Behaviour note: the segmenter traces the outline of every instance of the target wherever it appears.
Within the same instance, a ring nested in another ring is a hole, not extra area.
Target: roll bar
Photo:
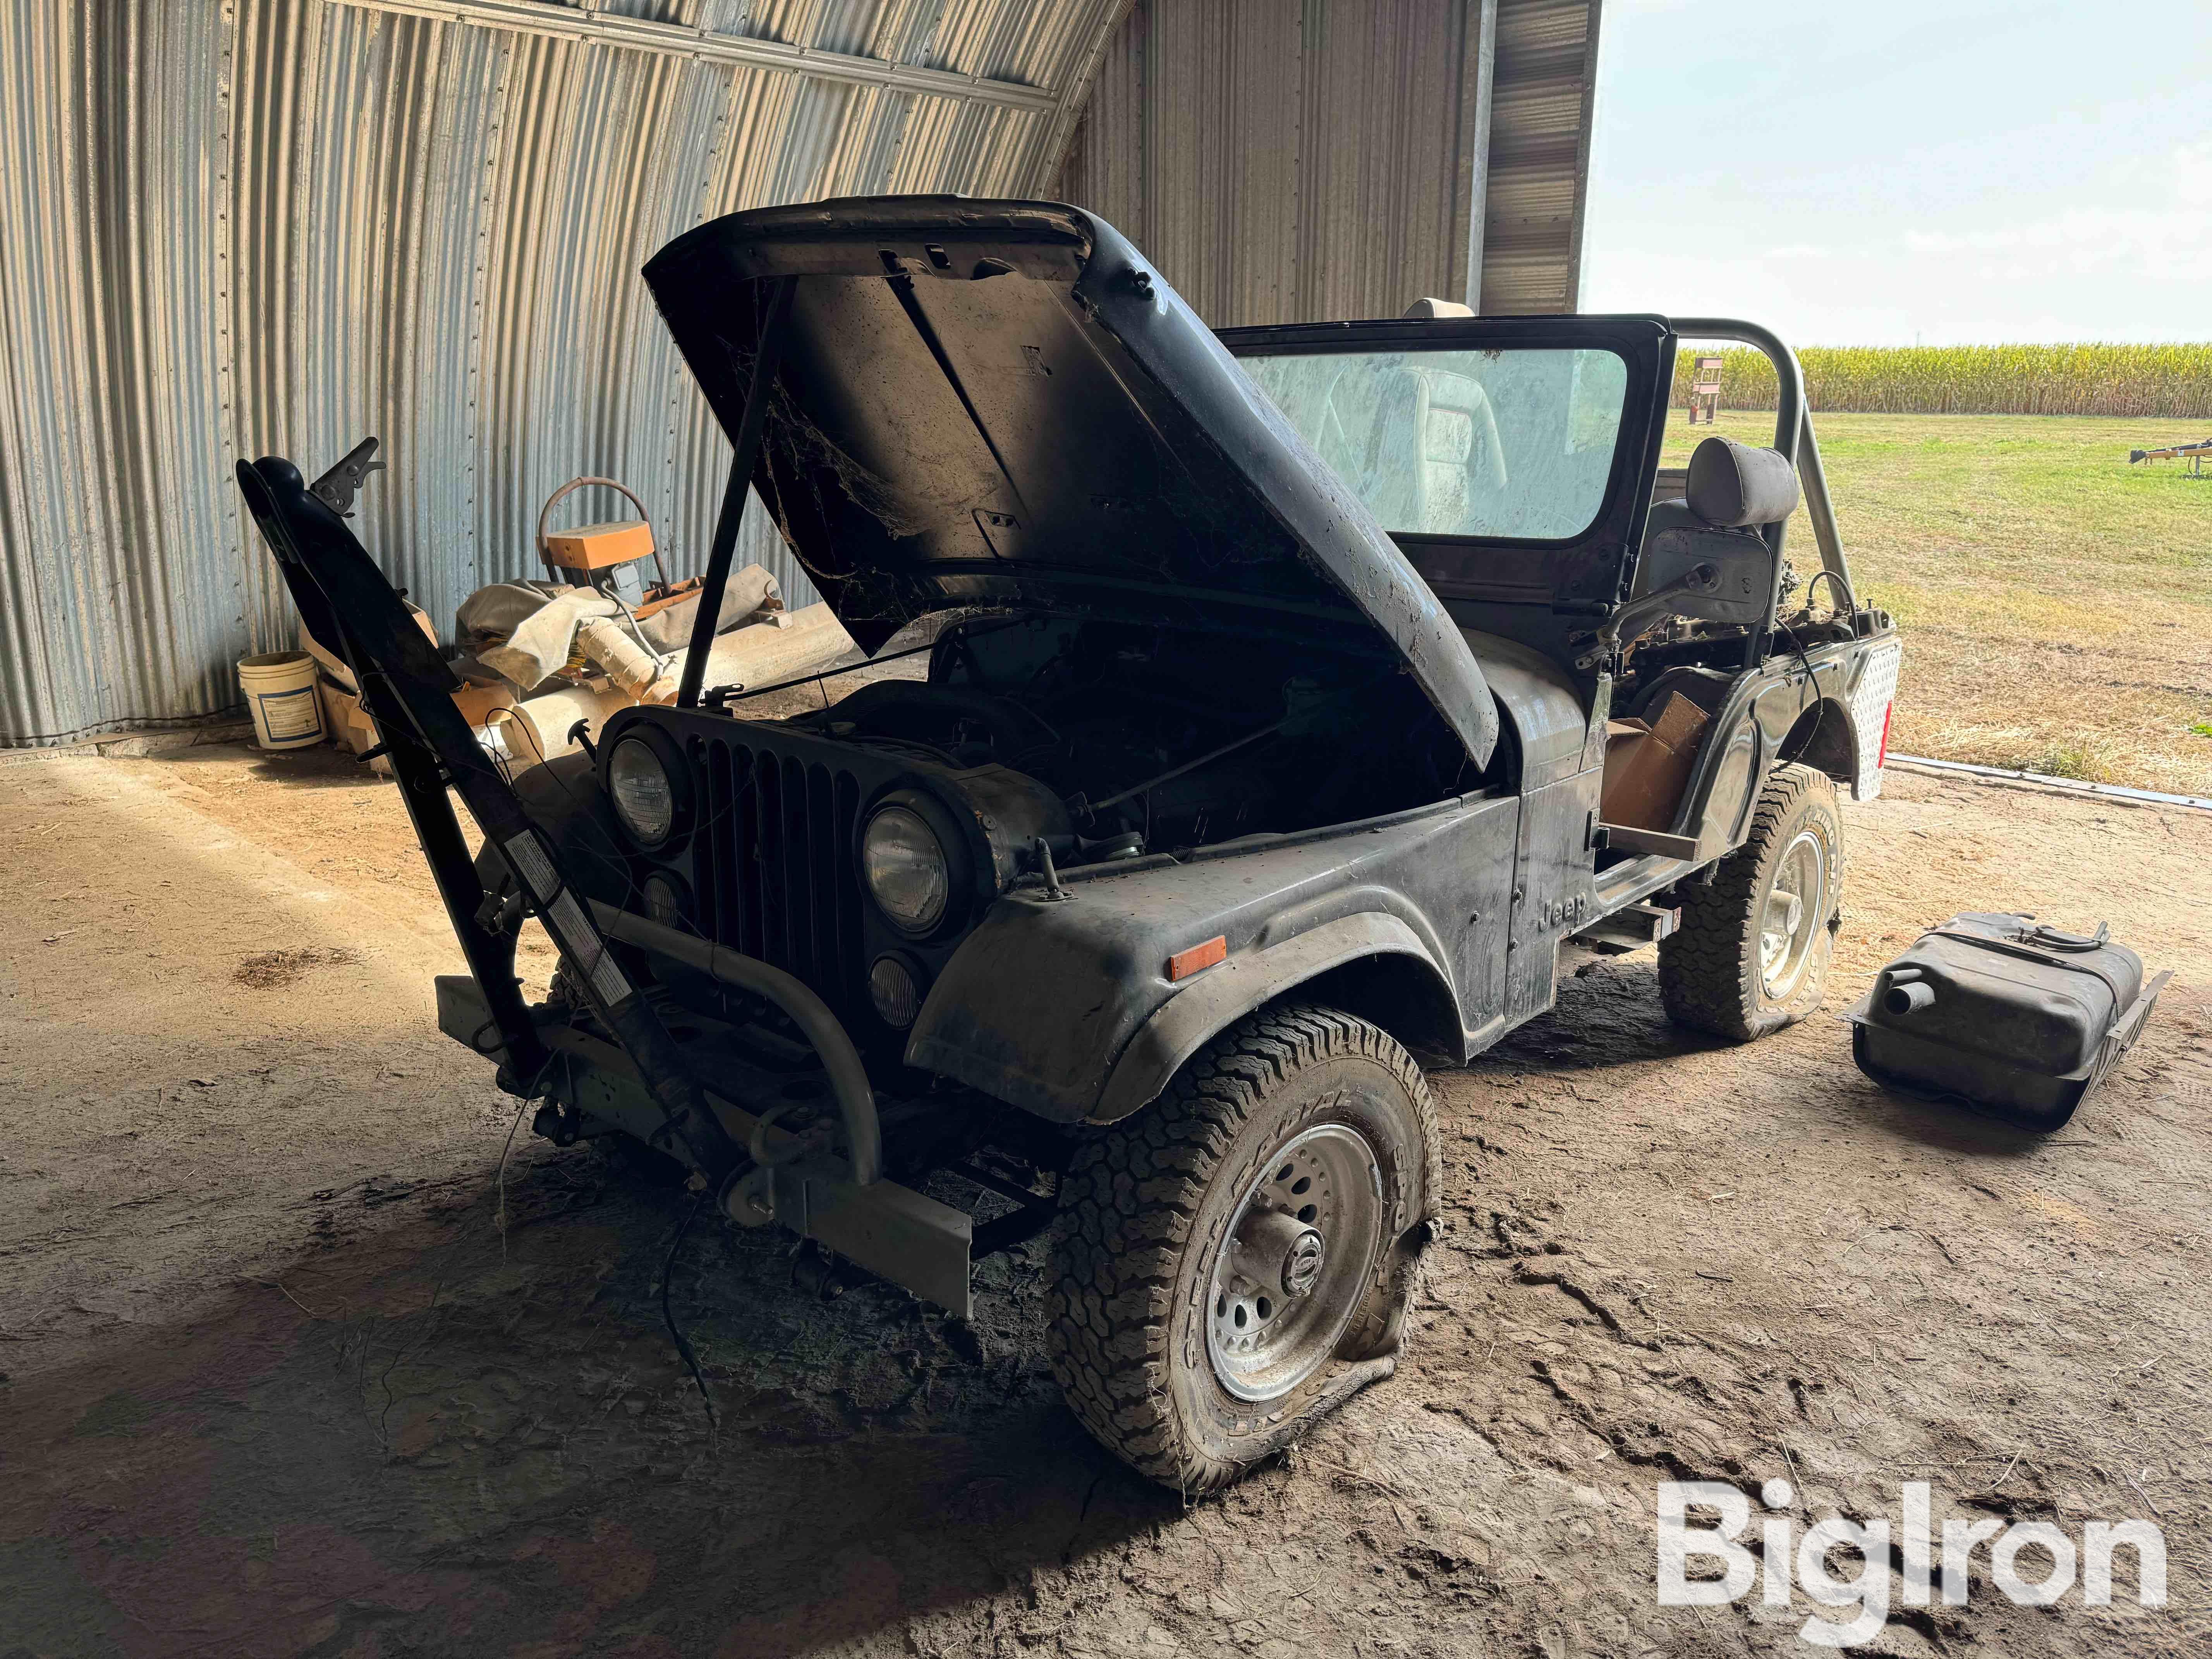
[[[1838,530],[1805,392],[1802,368],[1793,350],[1774,332],[1744,319],[1716,318],[1669,318],[1669,323],[1678,338],[1719,339],[1752,346],[1766,355],[1777,371],[1778,391],[1774,447],[1795,465],[1823,568],[1832,573],[1853,605],[1857,603]],[[1775,557],[1774,588],[1766,613],[1769,619],[1747,641],[1747,667],[1762,659],[1779,601],[1785,521],[1762,527]]]

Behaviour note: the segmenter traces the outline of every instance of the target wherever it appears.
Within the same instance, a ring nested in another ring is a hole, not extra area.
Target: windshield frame
[[[1623,439],[1631,430],[1637,390],[1634,362],[1630,354],[1614,343],[1582,334],[1553,341],[1516,339],[1510,342],[1457,340],[1422,343],[1402,337],[1384,339],[1370,335],[1336,336],[1322,343],[1283,338],[1285,331],[1270,329],[1266,349],[1229,337],[1249,331],[1220,331],[1224,343],[1240,360],[1433,354],[1601,352],[1616,358],[1623,368],[1622,401],[1614,430],[1614,441],[1603,485],[1590,507],[1589,518],[1574,532],[1556,537],[1514,536],[1494,532],[1424,531],[1397,528],[1376,516],[1388,534],[1402,545],[1476,544],[1534,550],[1569,548],[1584,541],[1606,517],[1607,508],[1634,462]],[[1423,319],[1417,325],[1431,329],[1437,324]]]
[[[1613,460],[1596,516],[1581,534],[1557,540],[1405,531],[1389,532],[1438,596],[1592,614],[1607,611],[1623,596],[1641,540],[1664,433],[1664,402],[1671,384],[1675,336],[1668,319],[1651,314],[1570,315],[1372,320],[1259,326],[1217,331],[1223,345],[1237,358],[1298,354],[1510,349],[1612,349],[1626,362],[1627,378]]]

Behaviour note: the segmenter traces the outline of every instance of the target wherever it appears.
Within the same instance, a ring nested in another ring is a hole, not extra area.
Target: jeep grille
[[[861,897],[854,849],[860,787],[854,773],[714,738],[696,747],[702,811],[696,872],[701,917],[716,942],[791,971],[842,1014],[856,1003],[862,981]]]

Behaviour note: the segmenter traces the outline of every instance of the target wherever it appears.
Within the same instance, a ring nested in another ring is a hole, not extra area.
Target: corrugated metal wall
[[[368,485],[359,517],[363,542],[442,623],[473,587],[533,570],[532,530],[541,498],[577,472],[622,477],[645,495],[676,570],[692,568],[708,539],[727,453],[635,274],[660,244],[701,221],[743,207],[885,190],[1064,195],[1099,210],[1143,246],[1212,321],[1393,314],[1417,293],[1461,294],[1479,237],[1485,292],[1511,258],[1516,289],[1571,306],[1581,193],[1571,179],[1564,229],[1555,186],[1558,121],[1588,135],[1587,69],[1561,73],[1564,18],[1595,48],[1595,1],[1396,0],[9,0],[0,14],[0,747],[204,720],[236,707],[235,658],[289,642],[293,625],[277,574],[243,519],[228,472],[237,457],[283,452],[313,473],[374,431],[392,468]],[[811,597],[771,528],[753,514],[744,549]],[[1486,222],[1473,225],[1492,109],[1502,147]]]
[[[1468,0],[1225,0],[1198,6],[1175,0],[1139,0],[1108,53],[1060,182],[1060,194],[1097,210],[1146,251],[1200,314],[1218,326],[1395,314],[1423,293],[1458,298],[1466,288],[1472,169],[1482,141],[1474,96],[1480,11]]]
[[[745,206],[883,190],[1030,194],[1047,179],[1121,3],[1109,0],[630,0],[592,15],[526,0],[14,0],[0,11],[0,744],[36,744],[205,718],[237,704],[234,659],[288,641],[293,625],[276,570],[244,521],[228,472],[236,457],[283,452],[313,474],[373,431],[392,470],[369,484],[359,519],[364,544],[441,622],[477,585],[528,572],[537,505],[562,480],[582,471],[623,477],[646,496],[663,538],[688,565],[708,541],[727,454],[635,275],[654,248],[700,221]],[[753,525],[747,550],[807,592],[772,533]]]
[[[1597,58],[1601,0],[1495,0],[1495,64],[1490,114],[1486,201],[1480,309],[1496,313],[1559,313],[1577,310]]]
[[[1488,312],[1557,312],[1575,308],[1599,0],[1139,0],[1107,53],[1056,192],[1100,211],[1139,244],[1206,319],[1218,326],[1395,315],[1421,295],[1462,300]],[[1475,202],[1488,204],[1480,223],[1469,223]]]

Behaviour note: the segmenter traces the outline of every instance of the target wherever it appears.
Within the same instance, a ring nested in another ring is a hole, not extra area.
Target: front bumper
[[[793,1082],[709,1048],[697,1057],[709,1106],[733,1142],[750,1150],[751,1163],[725,1182],[715,1200],[732,1221],[748,1226],[778,1224],[963,1319],[970,1317],[974,1220],[969,1213],[887,1179],[856,1183],[848,1160],[779,1127],[774,1121],[793,1086]],[[629,1056],[620,1048],[562,1022],[538,1021],[534,1030],[554,1059],[538,1087],[583,1120],[588,1133],[621,1132],[650,1143],[666,1117]],[[440,1029],[474,1053],[503,1064],[507,1059],[480,987],[468,975],[440,975],[435,981]]]

